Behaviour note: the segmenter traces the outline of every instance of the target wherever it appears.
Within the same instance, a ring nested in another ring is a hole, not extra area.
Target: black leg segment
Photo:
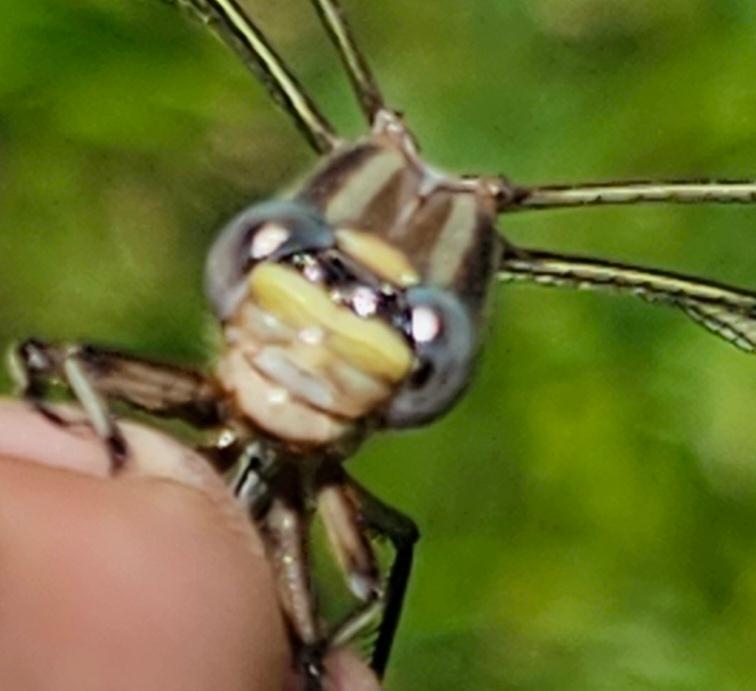
[[[419,538],[419,531],[413,520],[380,500],[350,478],[349,487],[355,494],[359,502],[363,524],[369,531],[386,538],[391,542],[395,552],[395,557],[389,572],[383,595],[383,611],[378,630],[378,636],[371,656],[371,666],[378,676],[382,677],[385,671],[400,618],[413,561],[414,546]]]

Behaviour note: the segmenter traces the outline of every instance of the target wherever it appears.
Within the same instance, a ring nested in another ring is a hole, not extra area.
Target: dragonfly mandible
[[[433,420],[453,405],[465,389],[478,350],[483,308],[495,280],[619,292],[672,307],[746,353],[756,349],[756,296],[755,292],[660,270],[519,246],[496,231],[497,216],[539,210],[643,203],[750,203],[756,201],[756,182],[646,182],[559,186],[522,186],[499,176],[454,176],[426,164],[405,121],[386,101],[345,20],[342,8],[333,0],[315,0],[314,5],[343,62],[368,125],[368,134],[352,142],[340,138],[246,11],[233,0],[193,0],[184,4],[219,33],[255,73],[323,161],[290,198],[245,209],[225,227],[210,255],[206,282],[208,297],[224,329],[225,345],[216,371],[210,376],[89,346],[26,342],[17,350],[15,373],[22,393],[45,411],[41,396],[48,379],[65,380],[111,450],[114,472],[128,460],[128,451],[106,404],[112,398],[150,412],[184,418],[195,424],[223,428],[213,460],[223,467],[233,460],[231,478],[238,495],[269,535],[282,590],[281,597],[313,689],[318,687],[322,650],[357,639],[363,630],[381,621],[370,661],[380,674],[385,670],[399,618],[417,534],[414,524],[349,478],[341,464],[374,429],[417,426]],[[304,548],[312,503],[319,508],[358,606],[347,620],[325,630],[316,613]],[[379,572],[362,528],[390,537],[397,557],[386,579]]]

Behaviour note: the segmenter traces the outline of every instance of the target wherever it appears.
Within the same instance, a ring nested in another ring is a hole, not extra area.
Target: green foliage
[[[475,385],[460,408],[430,429],[375,438],[350,466],[371,488],[417,518],[424,535],[388,685],[390,689],[727,690],[756,689],[753,661],[756,614],[756,362],[704,333],[676,313],[621,299],[511,287],[498,292],[485,355]],[[302,174],[314,160],[291,127],[225,49],[160,0],[0,1],[0,344],[28,335],[116,344],[141,353],[200,363],[208,355],[207,318],[200,287],[203,256],[219,224],[243,205],[272,195]],[[487,0],[416,2],[349,3],[354,24],[392,101],[406,112],[430,159],[453,170],[503,172],[524,183],[629,177],[739,177],[756,175],[756,5],[750,0]],[[526,214],[502,221],[502,230],[517,241],[684,270],[754,287],[756,208],[662,208]],[[320,101],[342,128],[355,133],[360,123],[339,69],[304,0],[269,3],[249,2]]]

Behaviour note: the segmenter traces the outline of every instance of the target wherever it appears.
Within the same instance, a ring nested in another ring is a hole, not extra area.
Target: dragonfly
[[[244,209],[222,228],[207,260],[205,286],[210,305],[221,326],[224,340],[213,369],[203,373],[90,345],[25,341],[14,350],[12,372],[20,394],[54,423],[67,423],[44,399],[49,384],[62,381],[80,403],[109,452],[114,476],[129,462],[129,450],[109,405],[117,401],[154,415],[175,418],[215,433],[216,444],[204,449],[209,461],[227,476],[236,495],[265,538],[294,649],[311,691],[323,687],[323,655],[332,647],[352,644],[370,635],[370,664],[380,676],[385,672],[399,622],[419,532],[413,521],[372,494],[346,472],[345,463],[372,432],[421,426],[440,417],[457,403],[469,384],[482,341],[485,308],[495,283],[531,283],[539,286],[615,292],[673,308],[731,346],[750,354],[756,350],[756,292],[669,271],[522,246],[509,241],[498,229],[498,218],[508,214],[648,203],[756,203],[756,181],[642,181],[560,186],[518,184],[498,175],[454,175],[428,164],[403,116],[387,102],[337,0],[311,0],[318,17],[340,57],[366,124],[366,133],[352,142],[337,133],[251,16],[236,0],[178,0],[178,4],[209,26],[246,64],[321,159],[313,172],[289,195]],[[318,514],[356,605],[340,622],[323,622],[317,607],[307,549],[310,525]],[[373,547],[375,537],[387,538],[395,553],[388,570],[381,568]]]

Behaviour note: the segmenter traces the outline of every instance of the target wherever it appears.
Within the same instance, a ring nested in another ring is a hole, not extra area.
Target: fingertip
[[[75,407],[63,408],[66,418],[78,421],[72,426],[56,425],[27,404],[0,400],[0,495],[3,499],[0,526],[4,566],[0,587],[15,609],[5,602],[6,625],[14,646],[5,641],[5,652],[16,651],[9,662],[0,655],[0,681],[39,668],[35,650],[52,650],[45,664],[62,675],[92,672],[111,648],[119,648],[119,659],[97,669],[105,677],[116,668],[126,669],[138,659],[141,679],[185,679],[181,688],[278,689],[290,657],[271,574],[261,539],[216,472],[199,454],[154,429],[129,423],[121,424],[130,449],[126,470],[111,480],[110,461],[103,445]],[[63,646],[58,640],[69,627],[72,631]],[[87,651],[82,666],[73,668],[82,651]],[[119,631],[117,636],[97,634],[102,630]]]
[[[218,598],[216,605],[228,611],[230,616],[245,619],[244,634],[237,627],[236,642],[246,641],[237,652],[269,650],[266,654],[249,654],[242,676],[258,680],[251,688],[273,689],[269,682],[287,667],[289,659],[277,606],[263,607],[266,613],[263,617],[260,604],[275,601],[273,584],[261,539],[246,516],[240,511],[222,480],[200,455],[168,436],[148,427],[125,422],[121,426],[129,446],[129,460],[118,481],[104,485],[113,498],[121,498],[122,508],[115,512],[127,517],[126,499],[131,495],[150,502],[140,504],[140,522],[149,522],[149,505],[170,523],[181,523],[185,528],[164,543],[178,549],[186,533],[207,535],[212,526],[221,531],[212,548],[202,547],[213,561],[227,564],[222,582],[226,597]],[[56,425],[26,403],[0,400],[0,457],[39,464],[105,479],[111,475],[110,461],[101,440],[93,433],[81,411],[73,407],[55,408],[75,424],[68,426]],[[340,649],[330,653],[325,660],[329,691],[380,691],[381,686],[372,671],[351,651]],[[245,556],[234,560],[220,556],[222,543],[230,546],[222,536],[227,535]],[[86,511],[87,503],[77,489],[76,511]],[[263,674],[259,661],[267,656],[272,668]],[[176,588],[168,576],[163,591]],[[291,676],[289,688],[300,688],[300,683]],[[123,545],[125,539],[110,537],[109,541]],[[6,467],[8,473],[17,474],[22,468]],[[84,526],[92,523],[94,515],[81,521]],[[37,483],[35,490],[27,498],[38,495],[40,487]],[[154,555],[146,560],[157,563],[158,557]],[[41,482],[36,473],[32,473],[35,483]],[[237,565],[229,571],[232,560]],[[233,602],[243,603],[235,608]]]
[[[95,434],[82,410],[70,405],[55,406],[54,411],[66,422],[58,424],[47,418],[32,406],[20,401],[0,400],[0,457],[26,463],[30,462],[101,478],[113,476],[111,460],[101,439]],[[263,553],[262,544],[250,526],[250,521],[239,509],[222,479],[200,454],[166,434],[146,426],[124,421],[118,423],[127,441],[128,452],[125,464],[117,479],[138,479],[154,485],[154,481],[168,480],[185,487],[193,488],[210,500],[227,527],[235,532],[244,534],[257,554]]]
[[[0,455],[24,462],[33,462],[95,476],[104,477],[109,473],[109,460],[105,450],[85,421],[81,412],[69,407],[61,408],[61,412],[71,419],[72,425],[56,424],[45,417],[31,405],[20,401],[0,400]]]

